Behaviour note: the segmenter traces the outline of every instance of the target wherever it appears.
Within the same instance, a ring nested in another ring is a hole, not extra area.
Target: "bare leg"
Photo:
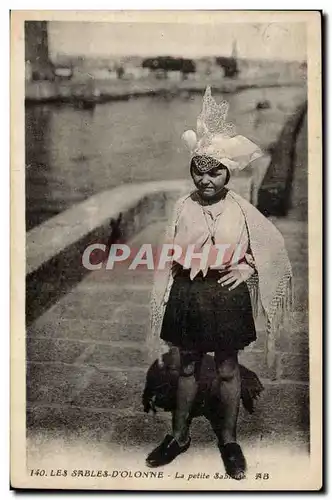
[[[177,394],[176,408],[173,414],[173,420],[172,422],[173,430],[172,434],[181,446],[188,442],[189,434],[189,428],[188,424],[190,411],[194,402],[197,391],[197,384],[193,375],[189,377],[179,377],[179,380]]]
[[[146,464],[150,467],[158,467],[169,463],[175,459],[180,453],[184,453],[188,449],[190,445],[189,428],[191,420],[191,412],[197,391],[197,383],[202,357],[196,353],[188,352],[183,352],[181,355],[181,366],[176,399],[176,408],[173,413],[173,419],[172,423],[173,431],[173,436],[168,435],[164,438],[163,442],[149,454],[146,460]]]
[[[217,434],[219,442],[219,447],[226,471],[233,479],[240,480],[245,477],[246,465],[246,461],[240,446],[236,442],[236,434],[237,422],[241,393],[241,385],[240,372],[237,357],[237,353],[226,355],[222,352],[216,352],[215,357],[220,399],[220,406],[219,415],[220,423],[218,423],[216,418],[211,420],[211,422]]]
[[[236,431],[238,414],[239,410],[241,391],[241,383],[239,367],[237,359],[237,353],[225,356],[221,353],[216,353],[215,358],[218,381],[220,400],[220,413],[221,419],[218,437],[222,445],[232,442],[236,442]]]
[[[173,436],[181,446],[187,443],[189,438],[190,413],[197,393],[198,384],[197,382],[199,375],[202,358],[200,357],[194,360],[190,356],[181,355],[181,368],[177,391],[176,408],[173,414],[173,419],[172,423],[173,429]]]

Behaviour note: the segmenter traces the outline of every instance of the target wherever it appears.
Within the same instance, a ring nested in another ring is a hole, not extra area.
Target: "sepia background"
[[[304,23],[217,23],[209,25],[182,22],[148,23],[102,23],[92,22],[26,21],[25,29],[26,258],[27,398],[28,466],[40,464],[41,457],[49,464],[56,454],[70,462],[71,454],[86,442],[93,455],[89,465],[102,463],[117,451],[119,457],[137,456],[137,467],[144,468],[144,454],[152,449],[169,429],[170,415],[161,411],[154,417],[143,413],[141,398],[147,366],[145,339],[149,322],[149,297],[153,275],[144,269],[86,272],[81,263],[82,252],[89,243],[127,241],[135,247],[159,241],[172,203],[190,184],[187,154],[179,140],[183,131],[194,127],[206,85],[210,85],[217,101],[224,97],[230,104],[230,117],[238,131],[264,148],[265,156],[232,180],[232,188],[254,204],[278,226],[284,236],[294,272],[295,298],[291,323],[278,339],[276,356],[272,368],[266,368],[264,353],[264,331],[259,332],[258,340],[241,355],[241,362],[260,376],[266,388],[252,417],[241,410],[238,435],[253,471],[262,463],[267,471],[281,463],[271,452],[271,446],[282,453],[286,463],[309,452],[309,382],[307,242],[307,141],[306,28]],[[213,434],[207,422],[198,418],[192,425],[193,446],[177,467],[194,460],[195,447],[214,457],[216,470],[222,469]]]

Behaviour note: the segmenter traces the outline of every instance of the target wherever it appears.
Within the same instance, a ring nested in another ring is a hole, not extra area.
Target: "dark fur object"
[[[142,399],[144,410],[146,412],[152,411],[156,412],[156,408],[160,408],[166,411],[174,411],[176,402],[176,392],[179,374],[179,367],[173,352],[171,351],[163,356],[164,365],[160,367],[157,360],[151,365],[147,373],[145,386]],[[203,360],[196,398],[191,412],[190,419],[199,416],[204,416],[211,421],[218,411],[219,405],[219,400],[215,366],[214,360],[212,356],[206,355]],[[249,413],[253,413],[254,409],[254,401],[258,398],[262,391],[263,387],[256,374],[239,364],[241,379],[241,398],[243,406]]]

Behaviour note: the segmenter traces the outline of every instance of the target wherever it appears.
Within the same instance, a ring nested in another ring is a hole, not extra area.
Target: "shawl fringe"
[[[290,325],[291,312],[293,307],[293,279],[291,273],[281,281],[279,285],[275,296],[272,302],[266,324],[266,334],[265,352],[268,368],[276,368],[276,344],[280,337],[281,331],[289,329]]]

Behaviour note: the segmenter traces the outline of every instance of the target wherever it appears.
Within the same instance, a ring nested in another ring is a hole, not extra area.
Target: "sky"
[[[50,57],[58,54],[99,56],[135,56],[174,55],[188,57],[195,57],[227,55],[231,54],[233,41],[236,40],[239,57],[261,58],[285,60],[304,60],[306,56],[306,40],[305,23],[248,23],[188,24],[182,23],[106,22],[90,22],[50,21],[48,26]]]

